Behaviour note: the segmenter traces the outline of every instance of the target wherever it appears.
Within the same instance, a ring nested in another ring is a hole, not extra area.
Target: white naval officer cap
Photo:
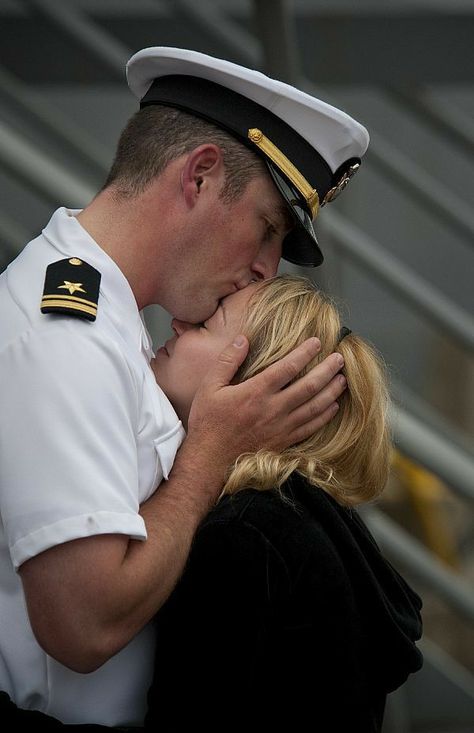
[[[231,62],[190,50],[168,47],[149,47],[136,52],[127,63],[127,78],[130,89],[140,99],[141,107],[158,104],[174,107],[208,120],[227,131],[264,159],[274,182],[292,213],[296,225],[284,239],[282,257],[297,265],[318,266],[324,260],[312,224],[322,206],[331,201],[344,189],[357,169],[368,146],[369,136],[365,128],[344,112],[292,86]]]

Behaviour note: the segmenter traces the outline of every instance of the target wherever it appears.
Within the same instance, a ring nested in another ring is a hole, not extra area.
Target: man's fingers
[[[266,368],[262,374],[254,378],[255,380],[264,379],[270,392],[275,392],[285,387],[291,382],[312,359],[316,356],[320,349],[320,342],[318,338],[314,337],[307,340],[294,349],[292,352],[271,366]]]
[[[217,389],[229,385],[237,370],[247,356],[249,345],[247,338],[242,335],[238,335],[234,340],[219,356],[216,365],[210,372],[206,380],[207,384],[212,386]]]
[[[318,394],[301,405],[290,415],[294,426],[298,427],[312,421],[325,413],[328,409],[333,408],[337,412],[337,404],[336,400],[342,395],[347,385],[346,378],[341,374],[337,374],[328,385],[321,390]]]
[[[338,402],[333,402],[324,412],[296,428],[291,433],[289,439],[292,445],[302,442],[313,435],[325,425],[337,414],[339,407]]]
[[[344,388],[343,383],[339,381],[331,382],[344,365],[343,357],[337,353],[333,353],[286,389],[282,391],[280,397],[289,412],[295,410],[306,403],[322,393],[323,397],[320,407],[322,412],[328,405],[326,397],[329,393],[334,395],[333,401],[339,397]],[[330,391],[325,393],[325,388],[331,383]]]

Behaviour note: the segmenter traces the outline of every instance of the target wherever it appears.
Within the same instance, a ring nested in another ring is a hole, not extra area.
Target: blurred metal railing
[[[470,456],[444,436],[440,436],[436,431],[429,427],[416,417],[400,407],[394,407],[392,418],[394,440],[400,451],[425,467],[444,481],[447,487],[452,489],[459,496],[472,502],[474,501],[474,460]]]
[[[335,239],[343,251],[344,257],[363,267],[364,271],[374,275],[395,294],[402,296],[403,300],[411,305],[468,351],[474,351],[474,317],[455,304],[438,289],[406,266],[395,257],[386,251],[366,233],[358,229],[353,223],[349,223],[341,214],[331,210],[324,210],[324,226]]]
[[[86,205],[95,194],[94,189],[78,179],[77,175],[70,172],[63,166],[44,154],[9,126],[0,120],[0,159],[6,168],[29,188],[37,192],[40,197],[56,203],[67,198],[78,205]]]
[[[57,143],[60,142],[62,146],[74,155],[86,161],[91,170],[100,175],[104,175],[108,171],[110,164],[109,156],[105,148],[94,139],[87,131],[57,109],[52,107],[50,102],[46,103],[33,90],[0,65],[0,101],[21,114],[22,119],[30,120],[38,129],[42,130]]]
[[[415,114],[422,120],[424,124],[429,123],[431,127],[449,139],[466,154],[471,156],[474,152],[474,124],[472,119],[458,109],[453,108],[435,99],[428,89],[421,87],[409,91],[397,87],[389,89],[386,93],[394,102],[402,106],[407,114]]]
[[[120,81],[125,79],[125,65],[130,55],[128,49],[119,41],[103,30],[77,9],[69,4],[62,3],[55,0],[24,0],[25,4],[30,6],[32,10],[46,18],[64,32],[74,38],[111,71]]]
[[[468,583],[440,562],[419,542],[392,520],[377,509],[369,506],[364,508],[362,514],[382,547],[396,561],[409,568],[409,572],[444,599],[452,607],[470,622],[474,622],[474,594]]]

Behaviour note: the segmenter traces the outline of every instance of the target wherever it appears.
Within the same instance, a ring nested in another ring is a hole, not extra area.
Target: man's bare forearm
[[[183,571],[196,528],[218,495],[223,484],[223,470],[197,450],[196,442],[187,438],[178,454],[171,476],[140,509],[149,535],[147,541],[135,541],[121,535],[101,535],[77,540],[56,546],[27,562],[20,569],[32,627],[39,642],[46,652],[75,671],[85,673],[95,670],[127,644],[150,620],[168,597]]]

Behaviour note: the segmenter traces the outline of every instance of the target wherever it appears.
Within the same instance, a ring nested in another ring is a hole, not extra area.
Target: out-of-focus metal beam
[[[102,175],[107,171],[111,161],[107,151],[82,128],[77,125],[73,120],[68,118],[59,110],[51,106],[49,102],[45,102],[19,79],[0,66],[0,101],[20,110],[23,118],[29,120],[36,126],[40,126],[55,142],[60,144],[81,159],[85,159],[95,174]]]
[[[234,58],[236,62],[256,68],[260,68],[263,62],[260,43],[250,34],[223,14],[206,0],[171,0],[170,8],[176,16],[195,24],[201,31],[212,36],[227,49],[227,53]]]
[[[403,105],[405,111],[411,114],[415,113],[419,116],[424,124],[429,123],[433,129],[437,130],[471,156],[474,152],[474,121],[455,106],[443,104],[432,95],[427,88],[412,87],[408,90],[400,87],[389,89],[388,95],[397,103]],[[381,88],[380,93],[385,93]]]
[[[88,203],[95,194],[94,190],[74,176],[61,166],[42,153],[5,124],[0,121],[0,160],[3,164],[13,175],[39,194],[42,198],[57,205],[59,201],[75,207],[81,207]]]
[[[341,9],[339,3],[329,2],[324,5],[310,0],[293,4],[298,33],[298,46],[304,68],[311,69],[311,77],[321,83],[407,85],[418,83],[471,83],[474,76],[474,55],[471,50],[474,33],[474,16],[471,2],[461,7],[453,1],[440,0],[439,10],[429,6],[423,7],[418,3],[373,3],[371,7],[351,0]],[[108,3],[90,2],[82,12],[82,18],[88,12],[97,30],[109,26],[133,48],[140,38],[150,38],[150,20],[139,5],[133,14],[134,3],[130,2],[124,14],[107,12]],[[41,75],[41,68],[31,68],[18,53],[18,43],[9,40],[20,38],[35,47],[34,56],[41,65],[43,39],[38,33],[32,18],[11,14],[0,22],[0,44],[4,43],[8,59],[5,63],[14,71],[19,64],[29,78],[39,79]],[[212,2],[213,13],[202,37],[207,40],[224,14],[236,20],[233,25],[244,34],[251,20],[252,3],[234,3]],[[68,67],[68,53],[55,68],[49,56],[46,81],[55,73],[63,80],[68,73],[77,74],[77,59]],[[164,14],[159,20],[156,43],[161,39],[176,38],[176,23]],[[84,72],[85,81],[97,81],[97,72],[90,65]],[[78,9],[63,1],[53,0],[58,8],[77,13]],[[196,27],[196,44],[189,44],[202,49],[202,41]],[[206,42],[210,53],[221,53],[220,41],[214,49]],[[241,35],[235,45],[244,48]],[[109,75],[112,80],[116,78],[112,66]],[[176,2],[169,2],[169,8],[173,9]],[[195,34],[186,32],[187,39]],[[200,6],[202,2],[196,0],[195,5]],[[234,60],[243,60],[240,54]]]
[[[370,160],[372,165],[381,170],[390,179],[398,183],[401,188],[419,202],[433,216],[447,223],[451,228],[459,233],[468,244],[472,245],[474,241],[474,212],[470,206],[452,193],[450,189],[424,170],[406,155],[402,153],[377,133],[371,132]]]
[[[441,436],[415,416],[403,409],[394,407],[392,421],[395,442],[400,451],[422,465],[444,481],[455,493],[474,503],[474,459],[443,436]]]
[[[379,510],[372,508],[368,508],[363,511],[364,518],[384,551],[397,563],[410,568],[410,573],[425,585],[437,592],[453,608],[471,623],[474,621],[474,594],[467,582],[436,560],[424,546]]]
[[[297,11],[297,28],[303,68],[312,69],[312,76],[323,83],[346,84],[356,83],[404,86],[419,83],[471,83],[474,76],[474,55],[472,51],[472,39],[474,35],[474,14],[471,7],[460,11],[450,11],[451,3],[444,2],[445,12],[436,12],[413,2],[402,7],[399,3],[378,3],[379,7],[365,10],[355,0],[340,10],[334,2],[332,8],[320,9],[317,3],[309,3]]]
[[[328,210],[324,212],[324,225],[335,238],[338,244],[343,250],[344,256],[377,277],[381,283],[414,307],[419,312],[453,338],[463,347],[472,352],[474,348],[474,318],[468,313],[454,303],[441,292],[390,254],[382,249],[370,236],[345,219],[340,213]]]
[[[108,33],[104,31],[70,5],[54,0],[24,0],[30,7],[56,25],[64,32],[76,39],[107,67],[117,79],[124,80],[126,62],[130,56],[128,49]]]
[[[474,445],[467,431],[455,425],[433,406],[422,397],[419,392],[407,387],[406,383],[400,381],[392,374],[390,378],[390,389],[392,397],[399,406],[426,426],[441,440],[446,440],[474,461]]]
[[[270,75],[294,85],[298,83],[301,76],[300,62],[297,50],[296,35],[294,25],[294,16],[291,10],[289,0],[254,0],[254,13],[258,35],[265,50],[265,62],[264,71]]]
[[[367,161],[383,172],[388,178],[398,184],[402,190],[408,193],[433,216],[446,223],[460,234],[466,242],[472,245],[474,238],[474,214],[471,207],[452,193],[450,189],[424,170],[411,159],[393,146],[379,134],[371,130],[371,141]],[[335,106],[340,106],[334,94],[325,89],[317,88],[307,78],[301,78],[300,87],[309,93],[322,98]]]

